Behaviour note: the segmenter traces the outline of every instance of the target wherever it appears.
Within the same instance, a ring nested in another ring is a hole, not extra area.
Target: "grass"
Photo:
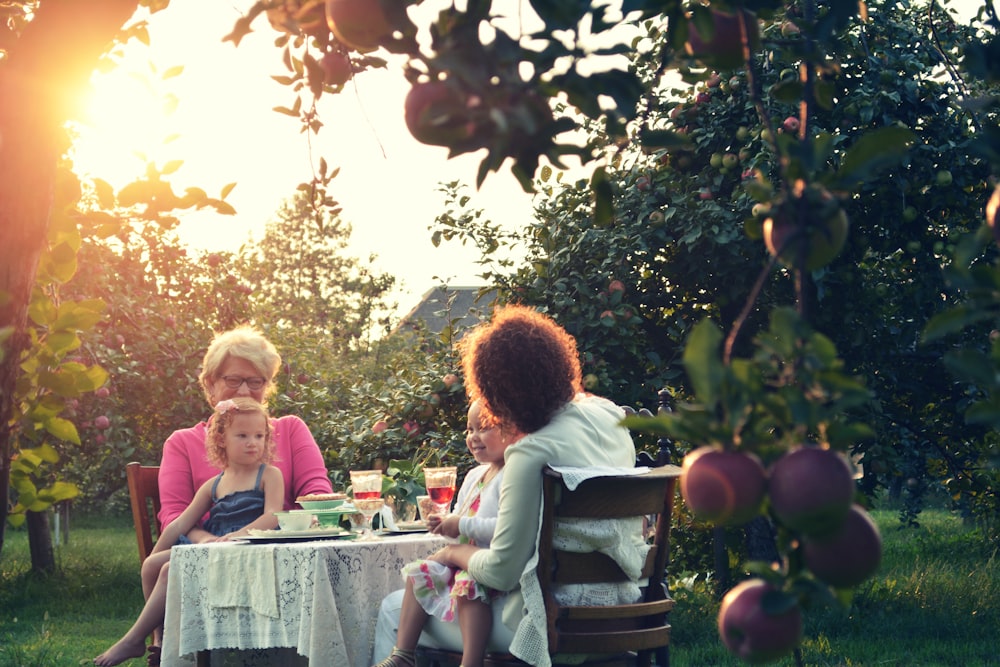
[[[878,509],[872,513],[884,535],[883,566],[874,578],[858,588],[851,608],[808,610],[802,657],[805,665],[836,666],[923,666],[972,667],[1000,664],[996,643],[1000,619],[1000,560],[976,533],[947,512],[936,510],[921,514],[921,528],[899,530],[895,511]],[[56,667],[87,664],[128,629],[141,607],[142,599],[134,535],[129,517],[74,518],[69,543],[57,548],[58,573],[47,578],[31,573],[26,533],[9,529],[0,562],[0,667]],[[718,606],[703,583],[686,588],[678,583],[673,590],[677,603],[673,616],[672,664],[676,666],[742,665],[720,645],[714,624]],[[796,663],[790,658],[775,664],[785,667]],[[143,659],[124,664],[139,667]]]

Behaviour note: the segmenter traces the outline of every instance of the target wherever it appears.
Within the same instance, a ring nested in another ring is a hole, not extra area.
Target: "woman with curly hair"
[[[623,411],[611,401],[582,393],[581,369],[574,338],[550,318],[527,307],[514,305],[498,308],[490,322],[479,326],[461,343],[462,365],[470,401],[481,401],[483,413],[526,434],[507,448],[494,537],[487,548],[462,543],[447,545],[429,558],[468,572],[475,581],[494,590],[509,592],[495,601],[487,650],[509,652],[532,665],[550,665],[543,603],[535,571],[542,501],[542,469],[547,465],[558,466],[627,468],[635,465],[635,448],[627,429],[621,425]],[[557,538],[584,551],[596,549],[606,552],[637,579],[647,550],[636,520],[609,520],[559,526]],[[394,646],[385,657],[385,636],[394,636],[400,596],[391,593],[382,604],[376,634],[375,661],[384,658],[379,667],[408,667],[414,664],[414,646]],[[563,603],[604,605],[635,602],[640,594],[637,581],[619,585],[564,587],[556,593]],[[461,650],[461,627],[432,617],[417,644]]]

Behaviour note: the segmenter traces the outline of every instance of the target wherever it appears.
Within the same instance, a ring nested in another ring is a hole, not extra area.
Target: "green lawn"
[[[801,651],[805,665],[884,666],[975,666],[1000,665],[997,639],[1000,629],[1000,563],[975,532],[963,526],[959,519],[940,510],[922,513],[920,529],[899,530],[895,512],[884,510],[872,512],[885,538],[883,566],[875,577],[857,590],[854,603],[849,610],[820,609],[807,611],[806,640]],[[6,546],[0,557],[0,667],[51,667],[86,664],[127,630],[142,604],[136,548],[130,518],[74,518],[69,543],[57,548],[60,573],[49,578],[30,574],[26,533],[8,529]],[[719,644],[715,628],[717,604],[702,586],[689,590],[677,583],[673,592],[678,604],[673,615],[672,665],[740,665]],[[124,664],[139,667],[143,659]],[[775,664],[794,665],[792,658]]]

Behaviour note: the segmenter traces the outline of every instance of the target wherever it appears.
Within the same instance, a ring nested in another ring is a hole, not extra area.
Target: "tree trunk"
[[[99,58],[111,45],[119,30],[135,11],[138,0],[42,0],[33,19],[9,49],[7,59],[0,62],[0,296],[0,332],[11,333],[0,349],[0,547],[2,553],[8,505],[10,463],[14,455],[18,424],[12,422],[21,355],[31,342],[26,334],[27,310],[41,253],[45,248],[58,160],[69,146],[63,126],[74,110],[74,103],[86,86]]]
[[[26,523],[29,541],[29,547],[33,571],[48,574],[55,572],[55,563],[54,550],[51,537],[48,511],[36,512],[28,511]]]

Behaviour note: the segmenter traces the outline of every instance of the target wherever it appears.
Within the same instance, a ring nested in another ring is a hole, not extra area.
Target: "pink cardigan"
[[[193,427],[176,431],[169,436],[164,445],[158,478],[161,507],[159,518],[164,527],[181,514],[192,500],[196,491],[207,480],[221,472],[208,462],[205,453],[206,422],[202,422]],[[332,487],[322,455],[308,427],[299,417],[290,415],[272,420],[272,431],[276,447],[276,456],[272,463],[282,471],[285,482],[284,510],[295,506],[295,499],[301,495],[332,492]]]

